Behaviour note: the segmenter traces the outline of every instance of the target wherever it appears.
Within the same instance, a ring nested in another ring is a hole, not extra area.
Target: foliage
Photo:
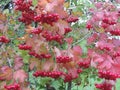
[[[43,0],[12,0],[11,2],[15,8],[11,11],[8,6],[8,11],[6,11],[7,8],[1,10],[0,15],[0,89],[3,90],[65,90],[113,90],[119,90],[120,66],[119,57],[120,59],[120,51],[119,53],[120,46],[119,41],[120,30],[119,21],[120,15],[119,6],[120,0],[102,0],[104,1],[96,0]],[[5,1],[0,1],[2,5],[6,6],[10,0]]]

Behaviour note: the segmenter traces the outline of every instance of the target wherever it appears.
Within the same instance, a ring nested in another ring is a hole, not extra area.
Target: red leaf
[[[15,71],[13,75],[14,80],[17,80],[21,83],[23,83],[27,77],[27,75],[25,71],[21,69],[16,71]]]
[[[23,60],[20,56],[16,56],[14,62],[14,69],[16,70],[20,69],[23,65],[23,61],[21,60]]]
[[[0,68],[0,80],[8,80],[12,79],[12,69],[11,68],[7,66],[2,66],[4,67]]]
[[[54,47],[54,51],[56,54],[56,56],[61,56],[61,54],[60,50],[56,47]]]
[[[79,46],[74,46],[73,49],[74,54],[77,55],[82,55],[82,48]]]
[[[71,37],[67,38],[65,38],[65,39],[68,44],[72,44],[73,40],[73,38]]]
[[[54,63],[50,61],[46,61],[43,66],[43,70],[45,71],[49,71],[53,66],[54,68]]]

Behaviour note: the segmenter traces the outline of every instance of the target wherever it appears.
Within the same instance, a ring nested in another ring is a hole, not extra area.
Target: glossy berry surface
[[[72,59],[68,56],[60,56],[56,57],[56,62],[59,63],[67,63],[72,61]]]
[[[20,85],[16,83],[14,84],[10,85],[6,85],[3,87],[7,90],[20,90]]]

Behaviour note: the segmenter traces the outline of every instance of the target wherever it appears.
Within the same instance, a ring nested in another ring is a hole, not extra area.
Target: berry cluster
[[[4,36],[0,36],[0,42],[7,43],[11,40],[8,39]]]
[[[31,50],[32,48],[33,47],[25,44],[21,44],[17,46],[20,48],[18,49],[25,50]]]
[[[20,85],[16,83],[12,85],[7,85],[9,86],[5,85],[4,88],[7,90],[20,90]]]
[[[65,34],[66,34],[72,31],[71,28],[65,28]]]
[[[32,2],[30,1],[26,2],[25,0],[16,0],[15,2],[16,8],[15,6],[16,10],[18,10],[24,12],[25,11],[29,11],[31,6],[32,6]]]
[[[120,77],[120,75],[116,74],[113,73],[108,71],[104,71],[100,70],[98,73],[100,78],[104,78],[108,80],[115,80]]]
[[[51,25],[52,26],[55,21],[56,23],[59,19],[59,15],[54,13],[50,13],[48,14],[42,14],[34,17],[34,21],[37,22],[46,23]]]
[[[76,77],[73,78],[71,74],[64,74],[64,80],[65,84],[67,82],[73,81],[71,80],[78,78]]]
[[[82,69],[77,69],[77,73],[80,74],[82,71]]]
[[[99,47],[100,50],[105,50],[110,51],[112,49],[108,46],[104,45],[103,47]]]
[[[104,82],[100,84],[95,84],[96,88],[100,89],[101,90],[112,90],[112,86],[114,86],[109,83],[105,82]]]
[[[104,29],[108,28],[109,24],[103,23],[101,23],[101,27],[105,28]]]
[[[38,77],[49,77],[57,79],[58,78],[62,75],[62,72],[58,71],[47,71],[49,72],[41,71],[36,71],[33,75],[33,76]]]
[[[112,30],[111,29],[110,34],[113,35],[119,36],[120,34],[120,30]]]
[[[35,17],[34,12],[35,11],[30,10],[26,12],[22,12],[22,16],[18,19],[19,21],[25,23],[27,25],[31,24],[34,19],[34,15]]]
[[[71,60],[73,59],[68,56],[57,56],[56,58],[56,62],[59,63],[67,63],[73,61]]]
[[[85,68],[88,68],[90,66],[90,62],[78,62],[79,67],[83,68],[81,67]]]
[[[34,19],[35,13],[34,12],[30,7],[32,6],[32,2],[30,1],[21,0],[17,0],[16,2],[15,0],[16,10],[18,10],[22,12],[22,18],[21,16],[18,20],[21,22],[25,23],[27,25],[33,23],[31,22],[35,20]]]
[[[88,23],[87,22],[86,27],[89,31],[92,27],[93,28],[94,27],[90,24]]]
[[[31,51],[30,50],[29,55],[36,57],[34,58],[39,58],[40,59],[44,58],[48,59],[51,58],[51,54],[40,54],[40,55],[35,52],[35,51]]]
[[[65,84],[67,82],[69,82],[73,80],[72,76],[68,74],[63,75],[65,76],[64,79]]]
[[[47,31],[44,31],[42,34],[43,37],[48,41],[55,41],[61,44],[62,42],[63,37],[62,36],[58,34],[54,35],[51,35],[53,34]]]
[[[117,57],[120,56],[120,52],[115,52],[113,55],[113,57]]]
[[[78,17],[75,17],[71,16],[67,18],[67,22],[70,23],[75,22],[79,20]]]
[[[106,17],[104,18],[103,18],[102,22],[107,24],[112,25],[116,24],[117,23],[113,20],[108,20],[110,19]]]
[[[35,34],[39,34],[43,31],[39,28],[36,28],[32,30],[31,33]]]

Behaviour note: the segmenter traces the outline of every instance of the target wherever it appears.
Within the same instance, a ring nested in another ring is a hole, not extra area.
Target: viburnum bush
[[[13,0],[12,3],[14,6],[14,11],[10,14],[2,12],[0,14],[0,86],[1,90],[45,90],[43,89],[50,90],[116,90],[116,83],[120,75],[120,42],[119,38],[120,32],[120,10],[117,5],[120,1],[118,0],[107,0],[103,1],[95,0],[88,0],[93,6],[86,9],[86,12],[82,11],[78,12],[73,9],[80,5],[84,7],[80,2],[80,0],[76,1],[54,0]],[[82,17],[88,17],[83,28],[81,29],[80,23]],[[80,32],[84,34],[79,37]]]

